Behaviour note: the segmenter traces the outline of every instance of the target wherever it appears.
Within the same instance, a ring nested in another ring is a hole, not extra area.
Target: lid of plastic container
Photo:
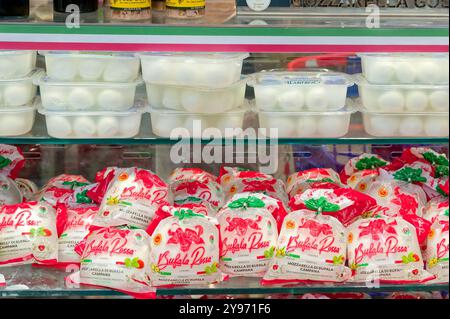
[[[36,102],[39,113],[45,115],[49,115],[72,116],[125,116],[137,114],[142,114],[148,112],[148,108],[143,100],[136,101],[134,106],[128,110],[124,111],[95,110],[91,111],[87,110],[80,111],[66,110],[48,110],[43,108],[40,99],[37,99],[37,102]]]
[[[55,86],[85,86],[106,87],[110,88],[112,87],[118,88],[126,86],[134,86],[139,85],[143,83],[143,81],[141,77],[131,82],[104,82],[100,81],[94,82],[81,82],[83,81],[75,82],[67,82],[53,79],[45,74],[46,73],[41,73],[41,76],[35,78],[33,82],[37,85],[42,85],[49,84]]]
[[[351,76],[344,73],[331,71],[324,69],[318,70],[291,71],[279,70],[262,71],[251,76],[253,80],[249,85],[290,85],[294,86],[309,85],[341,85],[352,86],[354,83]]]
[[[5,55],[10,55],[19,54],[30,53],[37,52],[33,50],[0,50],[0,56]]]
[[[225,115],[239,115],[246,112],[250,110],[249,106],[244,105],[237,108],[227,111],[219,113],[196,113],[178,110],[172,110],[157,108],[150,107],[149,109],[149,113],[156,113],[160,115],[179,115],[186,116],[215,117],[221,117]]]
[[[373,84],[367,81],[367,79],[361,74],[355,74],[353,77],[356,84],[359,86],[364,87],[362,86],[373,87],[379,89],[415,89],[436,90],[449,90],[449,84],[396,84]]]
[[[174,88],[182,89],[186,88],[187,89],[192,89],[198,91],[209,92],[222,91],[226,90],[233,89],[240,86],[245,84],[245,85],[249,82],[250,78],[249,76],[241,76],[240,80],[228,86],[222,87],[209,87],[198,85],[185,85],[171,84],[167,84],[156,82],[150,81],[146,81],[144,82],[148,85],[158,85],[158,86]]]
[[[0,107],[0,114],[5,113],[11,114],[12,113],[21,113],[29,111],[36,109],[34,102],[32,104],[16,107],[10,108],[12,107],[4,108]]]
[[[225,53],[197,52],[182,53],[176,52],[141,52],[138,56],[145,57],[168,57],[191,58],[198,58],[205,59],[207,63],[223,63],[225,59],[225,61],[238,59],[242,60],[249,57],[249,53],[241,53],[225,52]]]
[[[353,105],[350,104],[338,110],[332,111],[311,111],[307,110],[291,111],[274,111],[258,110],[257,112],[261,114],[279,116],[293,115],[294,116],[320,116],[325,115],[323,116],[340,115],[346,115],[355,113],[360,110],[359,109]]]
[[[119,58],[138,58],[137,53],[133,52],[110,52],[104,51],[106,52],[100,51],[59,51],[45,50],[41,50],[37,52],[41,55],[52,55],[72,57],[78,57],[82,56],[86,57],[105,58],[112,58],[110,57]]]

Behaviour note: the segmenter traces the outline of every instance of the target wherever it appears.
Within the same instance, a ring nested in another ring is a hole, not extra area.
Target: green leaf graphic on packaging
[[[422,155],[425,160],[426,160],[433,165],[436,165],[449,166],[449,160],[445,157],[447,156],[443,155],[436,154],[433,152],[424,152]]]
[[[0,155],[0,169],[1,169],[11,164],[12,162],[11,160]]]
[[[136,257],[132,259],[128,258],[125,259],[124,263],[127,268],[135,268],[140,269],[144,266],[142,261],[137,257]]]
[[[426,182],[426,178],[422,176],[422,169],[415,169],[410,167],[406,167],[404,168],[399,170],[393,174],[393,175],[395,179],[407,182]]]
[[[286,255],[285,247],[281,247],[283,248],[276,249],[276,253],[275,256],[280,258],[281,257],[285,257]]]
[[[361,170],[373,169],[385,166],[387,165],[387,162],[384,161],[374,156],[370,157],[363,158],[356,162],[355,166],[358,170],[363,171]]]
[[[205,273],[209,275],[217,272],[217,267],[216,263],[214,263],[210,266],[206,266],[205,269]]]
[[[273,246],[271,247],[267,250],[264,251],[264,257],[267,258],[272,258],[274,255],[275,251],[275,247]]]
[[[420,257],[412,252],[407,255],[403,256],[402,257],[402,263],[407,264],[420,261]]]
[[[86,204],[90,204],[94,202],[87,196],[87,194],[88,190],[85,190],[81,192],[76,194],[76,202],[79,203]]]
[[[184,210],[186,209],[182,209],[178,211],[175,211],[174,213],[174,217],[177,217],[180,221],[184,219],[189,219],[195,217],[205,217],[204,215],[195,213],[191,210],[190,209]]]
[[[241,208],[245,209],[250,208],[260,208],[265,207],[265,203],[260,199],[256,197],[252,196],[248,196],[250,197],[246,197],[238,199],[232,202],[228,205],[228,208],[235,209]]]
[[[79,187],[88,185],[88,183],[75,181],[64,181],[62,184],[66,186],[70,186],[71,188],[72,189],[77,188]]]
[[[333,256],[333,260],[332,260],[334,265],[340,265],[344,263],[345,259],[346,258],[342,255],[338,255],[340,256]]]
[[[309,179],[305,181],[308,183],[332,183],[334,184],[337,183],[330,178],[324,178],[322,179]]]
[[[197,203],[202,201],[202,199],[197,197],[189,196],[190,197],[185,197],[187,198],[175,200],[175,203],[179,204],[183,204],[187,202]]]
[[[442,177],[449,176],[449,167],[447,166],[439,165],[435,167],[435,177],[437,178]]]
[[[312,198],[305,201],[305,205],[308,209],[319,212],[319,213],[324,212],[336,212],[340,210],[340,206],[336,204],[329,202],[325,197],[321,197],[317,199]]]

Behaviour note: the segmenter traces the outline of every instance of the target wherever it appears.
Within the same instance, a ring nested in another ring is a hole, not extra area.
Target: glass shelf
[[[157,296],[194,295],[250,295],[286,294],[325,293],[350,292],[358,292],[375,293],[401,291],[448,291],[449,287],[448,284],[422,284],[400,285],[381,285],[378,287],[371,288],[363,284],[353,284],[329,285],[319,284],[284,286],[260,286],[258,278],[233,278],[219,284],[200,287],[195,286],[187,287],[157,289]],[[8,284],[7,288],[0,288],[0,297],[59,297],[63,296],[68,297],[108,297],[121,298],[128,297],[121,293],[112,290],[104,289],[87,288],[83,287],[79,288],[70,288],[65,286],[65,277],[71,272],[42,268],[37,268],[28,266],[0,268],[0,273],[4,274]]]
[[[31,133],[22,136],[10,137],[0,137],[0,143],[7,144],[36,144],[59,145],[73,144],[88,145],[92,144],[105,145],[172,145],[180,142],[180,139],[163,138],[156,136],[152,133],[149,114],[144,114],[142,120],[140,134],[134,138],[116,139],[59,139],[48,136],[46,129],[45,121],[43,115],[37,114],[36,120],[33,129]],[[373,137],[365,133],[361,122],[361,118],[359,114],[354,114],[352,120],[349,132],[346,136],[339,138],[281,138],[277,140],[278,145],[307,145],[352,144],[424,144],[428,145],[433,144],[449,144],[449,137],[397,137],[387,138]],[[231,143],[238,144],[270,144],[270,140],[265,138],[249,138],[219,139],[214,140],[208,139],[191,139],[193,138],[182,141],[187,143],[196,144],[223,145]],[[255,127],[252,125],[245,125],[245,127]],[[255,118],[249,120],[254,122]]]

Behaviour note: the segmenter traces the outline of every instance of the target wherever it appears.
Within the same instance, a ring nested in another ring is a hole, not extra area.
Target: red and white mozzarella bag
[[[386,161],[377,155],[364,153],[357,157],[352,158],[351,160],[347,162],[340,174],[341,180],[344,184],[347,184],[348,178],[358,172],[369,171],[377,170],[378,168],[386,166],[390,164],[388,161]]]
[[[351,277],[351,270],[345,266],[346,258],[346,244],[345,227],[335,218],[331,216],[326,216],[306,210],[299,210],[290,213],[285,217],[281,231],[279,235],[274,257],[271,261],[269,268],[262,281],[263,284],[271,284],[293,282],[306,282],[310,281],[323,282],[341,282],[345,281]]]
[[[217,221],[188,208],[167,206],[163,206],[159,209],[170,216],[161,220],[154,230],[152,235],[150,260],[151,264],[151,281],[153,286],[191,285],[194,284],[209,284],[217,282],[221,280],[221,274],[218,268],[219,264],[219,247],[220,241]]]
[[[419,244],[414,226],[401,218],[369,218],[359,220],[355,222],[347,228],[347,242],[348,262],[354,273],[354,281],[359,282],[377,281],[397,284],[429,281],[436,277],[424,270],[424,265]]]
[[[123,292],[135,297],[144,299],[155,298],[155,291],[150,284],[150,237],[144,230],[136,229],[120,229],[112,228],[101,228],[93,231],[82,241],[75,248],[76,252],[81,255],[80,272],[72,275],[67,278],[72,282],[84,285],[103,287],[109,288]],[[76,278],[78,274],[80,278]]]
[[[84,186],[89,185],[89,181],[82,176],[78,175],[63,174],[55,177],[49,180],[47,184],[35,195],[35,201],[44,201],[48,203],[53,206],[63,203],[67,203],[74,193],[77,188]]]
[[[34,263],[46,265],[56,264],[58,261],[58,232],[63,226],[65,222],[63,215],[58,216],[52,207],[44,203],[32,202],[13,205],[7,205],[0,207],[0,266],[9,266]]]
[[[363,216],[367,213],[376,208],[376,201],[372,197],[349,188],[338,188],[336,189],[309,189],[300,194],[294,196],[290,201],[289,205],[292,211],[299,210],[308,210],[318,212],[324,215],[329,215],[334,217],[340,221],[345,227],[357,219]]]
[[[249,192],[254,193],[261,193],[281,201],[285,204],[289,201],[285,191],[285,186],[283,182],[270,175],[235,167],[222,167],[220,173],[218,180],[225,194],[225,199],[228,200],[236,194]]]
[[[449,202],[448,198],[434,198],[428,202],[426,207],[425,209],[424,218],[432,223],[440,216],[448,216],[449,214]]]
[[[10,178],[14,180],[18,175],[20,171],[23,167],[25,163],[25,159],[20,148],[10,145],[0,144],[0,175]]]
[[[170,188],[175,203],[179,204],[194,203],[198,203],[202,201],[207,201],[217,210],[224,204],[225,196],[221,186],[215,181],[218,179],[211,174],[200,169],[194,168],[176,168],[170,177]]]
[[[282,203],[278,200],[259,193],[242,193],[234,196],[219,212],[216,217],[219,220],[221,241],[220,269],[225,273],[236,276],[263,276],[267,269],[270,261],[274,254],[276,244],[278,236],[278,230],[286,213]]]
[[[307,170],[298,172],[293,174],[288,177],[286,187],[286,191],[290,198],[307,190],[313,188],[329,189],[333,189],[342,187],[339,174],[333,170],[328,168],[315,168]]]
[[[157,208],[162,204],[169,202],[169,197],[168,186],[156,175],[148,170],[137,168],[123,169],[112,179],[100,205],[98,214],[94,220],[93,226],[100,227],[121,226],[126,225],[143,229],[147,228],[153,217]]]
[[[90,233],[89,229],[98,211],[98,207],[94,206],[88,207],[67,207],[64,205],[57,205],[57,212],[61,213],[64,210],[63,214],[66,215],[67,220],[60,236],[59,239],[58,260],[59,264],[71,264],[73,263],[80,264],[80,255],[75,252],[75,247]]]
[[[449,217],[447,212],[447,216],[440,216],[436,217],[428,235],[424,257],[426,261],[426,270],[435,275],[436,275],[438,281],[448,283],[449,279]]]

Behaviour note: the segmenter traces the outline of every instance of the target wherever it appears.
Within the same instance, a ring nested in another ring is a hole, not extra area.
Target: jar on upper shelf
[[[152,0],[110,0],[105,2],[105,6],[108,7],[108,1],[110,6],[106,12],[107,17],[112,20],[123,21],[140,21],[147,20],[151,19],[152,4]]]
[[[29,12],[30,8],[29,4],[29,0],[0,0],[0,17],[25,17],[29,16]]]
[[[98,7],[98,0],[53,0],[53,3],[54,11],[64,13],[69,5],[75,5],[79,7],[80,13],[86,13],[93,12],[97,11]]]

